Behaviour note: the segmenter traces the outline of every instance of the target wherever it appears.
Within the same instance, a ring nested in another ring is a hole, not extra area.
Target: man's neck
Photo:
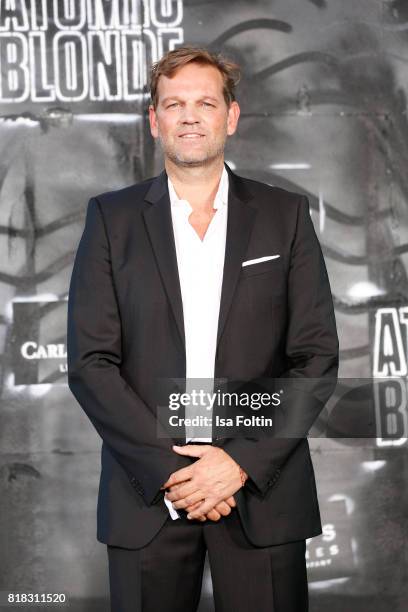
[[[212,209],[214,199],[218,189],[224,167],[224,159],[222,158],[213,164],[193,167],[187,167],[179,166],[166,159],[165,166],[167,174],[170,179],[179,198],[188,200],[193,209],[208,210]]]

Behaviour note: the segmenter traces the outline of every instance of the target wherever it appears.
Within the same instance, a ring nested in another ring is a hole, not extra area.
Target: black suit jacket
[[[157,378],[184,378],[186,372],[183,315],[166,171],[159,176],[118,190],[103,193],[89,199],[84,230],[76,254],[69,290],[67,342],[69,387],[102,439],[102,463],[97,512],[97,539],[103,543],[130,548],[140,548],[152,539],[169,516],[160,488],[172,472],[197,460],[178,455],[170,448],[175,441],[163,435],[155,414]],[[335,387],[338,364],[338,343],[331,293],[323,256],[310,216],[308,197],[236,175],[226,164],[229,181],[227,235],[215,363],[215,377],[247,381],[264,377],[286,377],[294,380],[319,379],[326,383],[322,390],[299,388],[292,390],[289,408],[301,421],[298,437],[218,438],[214,440],[245,469],[251,478],[235,495],[238,511],[247,537],[256,547],[277,544],[321,534],[321,524],[314,475],[306,434]],[[242,267],[242,261],[280,253],[280,258]]]

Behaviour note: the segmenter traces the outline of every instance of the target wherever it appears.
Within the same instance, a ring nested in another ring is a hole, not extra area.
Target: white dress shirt
[[[182,299],[186,350],[186,394],[195,389],[213,393],[213,384],[217,333],[225,253],[228,203],[228,174],[224,166],[213,206],[217,211],[211,220],[202,241],[188,219],[193,209],[187,200],[179,199],[169,177],[168,182],[172,218]],[[194,436],[194,427],[186,427],[186,442],[203,441],[211,443],[211,426],[199,428],[201,436]],[[185,405],[185,417],[189,418],[199,414],[211,417],[211,410]],[[170,501],[164,499],[173,519],[180,518]]]

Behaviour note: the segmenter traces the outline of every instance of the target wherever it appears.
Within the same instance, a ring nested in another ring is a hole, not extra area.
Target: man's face
[[[223,95],[223,80],[220,72],[212,66],[192,62],[177,70],[171,78],[161,75],[158,84],[158,101],[156,109],[149,107],[149,117],[152,136],[159,139],[165,156],[178,166],[202,166],[218,158],[222,157],[227,137],[235,132],[239,116],[239,105],[234,100],[228,108]]]

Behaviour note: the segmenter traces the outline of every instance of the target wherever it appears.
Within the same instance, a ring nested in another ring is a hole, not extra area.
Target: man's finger
[[[163,484],[161,488],[167,488],[180,483],[188,480],[192,477],[193,473],[192,466],[187,466],[176,471],[172,473],[167,481]]]
[[[208,452],[209,448],[213,447],[210,445],[201,445],[187,444],[184,446],[173,445],[172,448],[175,452],[186,456],[201,457]]]
[[[209,520],[217,521],[223,516],[228,516],[231,512],[231,506],[227,503],[227,499],[225,501],[221,502],[214,507],[206,516]],[[201,501],[200,501],[190,505],[186,508],[186,512],[190,513],[200,505]],[[196,517],[201,520],[206,518],[202,515],[200,517]],[[229,499],[233,499],[232,495]]]
[[[220,502],[220,504],[218,504],[211,510],[205,515],[209,520],[218,521],[221,517],[222,516],[227,516],[231,513],[231,509],[229,505],[223,502]]]
[[[231,496],[224,501],[231,507],[236,507],[236,502],[234,496]]]
[[[221,502],[215,506],[215,510],[219,511],[218,506],[225,504],[229,504],[227,506],[231,508],[236,507],[236,504],[234,496],[231,496],[228,498],[223,502]],[[185,509],[188,513],[195,509],[200,505],[201,501],[201,500],[197,502],[186,507]]]
[[[201,515],[206,515],[213,509],[216,504],[215,505],[215,500],[207,498],[197,509],[193,511],[188,513],[187,518],[190,519],[196,518],[200,516]]]
[[[185,508],[190,505],[201,501],[205,499],[204,494],[199,490],[193,493],[176,500],[176,501],[172,502],[175,509],[180,509]],[[166,498],[171,500],[167,495]]]
[[[171,489],[172,491],[176,491],[182,484],[182,483],[180,484],[176,484],[171,487],[166,487],[164,486],[160,487],[161,490],[166,489]]]
[[[211,510],[206,514],[206,516],[207,518],[214,521],[218,521],[221,517],[221,515],[215,508]]]
[[[197,502],[193,504],[184,509],[188,512],[189,512],[193,510],[199,506],[202,500],[201,500]]]
[[[193,504],[185,509],[188,513],[189,512],[193,510],[199,506],[202,502],[202,500],[201,500]],[[197,517],[197,520],[199,520],[202,522],[204,522],[205,521],[207,517],[204,515],[199,515],[201,516]]]
[[[173,486],[166,494],[167,499],[172,502],[180,500],[185,498],[191,495],[196,493],[198,490],[196,485],[194,485],[192,481],[188,481],[181,484]]]
[[[230,505],[223,501],[216,505],[214,509],[221,515],[223,516],[227,516],[231,513],[231,509]]]

